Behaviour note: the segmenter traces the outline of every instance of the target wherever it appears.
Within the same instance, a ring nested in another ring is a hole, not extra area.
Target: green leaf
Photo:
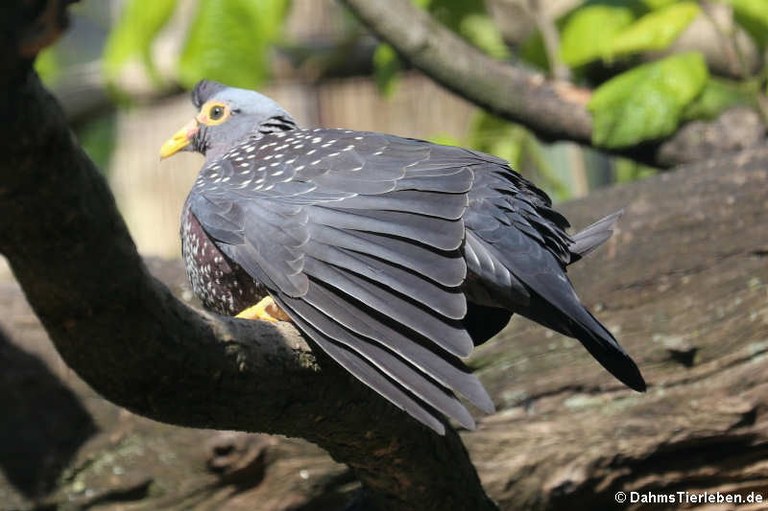
[[[632,23],[634,16],[632,9],[626,5],[596,4],[591,4],[575,10],[566,18],[561,34],[560,47],[560,55],[563,62],[572,67],[579,66],[608,55],[615,36]]]
[[[179,80],[185,86],[190,88],[199,80],[204,78],[220,81],[236,87],[256,89],[268,78],[270,68],[269,53],[273,45],[280,40],[284,21],[289,9],[290,0],[200,0],[196,16],[191,27],[181,56],[179,68]]]
[[[131,58],[137,58],[142,61],[148,73],[153,80],[159,80],[152,58],[151,49],[155,38],[171,17],[176,7],[176,0],[127,0],[116,25],[110,33],[104,49],[103,67],[106,79],[109,83],[116,84],[121,69]]]
[[[464,144],[463,142],[454,136],[444,133],[439,133],[428,137],[425,139],[433,143],[442,145],[462,147]]]
[[[61,67],[54,46],[49,46],[39,53],[35,60],[35,70],[47,87],[55,83],[61,73]]]
[[[679,1],[677,0],[642,0],[642,2],[648,9],[652,10],[656,10],[667,7]]]
[[[547,157],[546,153],[552,154],[542,144],[536,137],[526,130],[522,139],[521,159],[529,163],[535,170],[529,178],[541,185],[542,189],[556,201],[564,200],[573,197],[573,193],[569,189],[562,177],[558,173]],[[521,162],[517,167],[521,173],[525,170]]]
[[[593,142],[596,146],[615,148],[631,146],[643,141],[657,139],[670,134],[677,128],[684,108],[695,99],[702,90],[708,78],[708,71],[702,55],[698,53],[686,53],[671,56],[664,59],[639,66],[617,76],[600,86],[595,92],[588,106],[594,117]]]
[[[85,122],[77,126],[75,132],[81,146],[89,157],[103,173],[107,174],[110,164],[116,143],[117,127],[117,116],[114,111],[96,117]]]
[[[468,139],[468,145],[474,149],[498,156],[510,162],[513,167],[519,167],[525,130],[522,126],[512,123],[483,110],[478,110],[471,124]]]
[[[671,45],[696,17],[700,12],[699,6],[694,2],[684,1],[664,7],[646,14],[616,36],[610,50],[614,56],[623,55],[645,51],[655,51],[662,50]]]
[[[614,164],[614,178],[617,183],[625,183],[640,180],[657,174],[659,172],[654,168],[636,162],[636,161],[623,158],[616,158]]]
[[[485,13],[476,13],[468,15],[461,20],[458,31],[463,36],[474,45],[482,50],[489,55],[499,59],[505,59],[509,57],[509,51],[498,28],[492,19]]]
[[[395,50],[390,45],[382,43],[377,46],[373,56],[374,70],[374,75],[377,86],[380,92],[386,96],[391,96],[394,92],[396,88],[398,75],[402,68],[402,63]]]
[[[566,187],[544,155],[542,148],[536,137],[520,125],[508,121],[482,110],[478,110],[478,113],[474,116],[468,136],[467,145],[474,149],[498,156],[510,162],[511,167],[522,173],[532,167],[536,168],[536,179],[548,193],[552,193],[559,198],[565,197],[569,195]]]
[[[728,81],[712,77],[707,82],[701,93],[696,99],[685,108],[682,115],[683,120],[702,119],[713,119],[727,109],[737,106],[754,106],[754,95],[749,84]]]
[[[520,56],[523,61],[539,69],[540,70],[547,71],[551,68],[547,53],[541,33],[537,30],[527,38],[522,44],[520,48]]]
[[[733,7],[736,20],[763,48],[768,44],[768,2],[765,0],[727,0]]]
[[[509,57],[509,51],[498,28],[488,13],[484,0],[430,0],[427,4],[427,8],[435,17],[449,28],[456,32],[472,44],[491,56],[502,59]]]

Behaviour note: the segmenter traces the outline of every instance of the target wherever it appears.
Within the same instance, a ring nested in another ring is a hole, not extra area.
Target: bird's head
[[[296,125],[291,116],[273,100],[254,91],[230,87],[214,81],[203,80],[196,85],[192,93],[192,101],[198,109],[198,114],[162,145],[160,152],[161,158],[167,158],[181,151],[197,151],[209,158],[218,156],[238,142],[248,137],[258,137],[267,133],[295,129]]]

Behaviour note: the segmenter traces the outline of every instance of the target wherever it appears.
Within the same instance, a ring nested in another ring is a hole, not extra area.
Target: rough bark
[[[593,123],[586,106],[591,96],[591,91],[563,81],[548,79],[543,75],[490,57],[467,43],[409,0],[341,0],[375,35],[395,48],[397,52],[414,66],[445,87],[464,98],[500,116],[525,126],[541,137],[551,140],[567,140],[590,145]],[[645,163],[664,168],[705,159],[711,156],[765,143],[765,126],[755,113],[755,121],[742,126],[738,134],[723,128],[723,121],[689,123],[666,139],[613,152]],[[744,131],[750,123],[751,128],[745,137]]]
[[[293,327],[244,321],[198,313],[176,300],[164,286],[151,277],[140,259],[104,180],[73,139],[59,107],[30,70],[30,49],[46,43],[61,27],[56,16],[50,26],[41,21],[52,9],[62,15],[64,3],[55,0],[45,3],[20,0],[3,5],[12,15],[0,20],[3,32],[19,35],[0,49],[0,64],[7,74],[0,76],[0,155],[0,253],[5,255],[29,302],[65,362],[106,399],[154,420],[192,427],[267,432],[305,438],[325,448],[336,460],[348,464],[367,489],[370,501],[382,509],[495,509],[481,486],[461,440],[452,429],[441,438],[407,417],[333,364],[317,359]]]
[[[631,185],[608,189],[562,207],[577,226],[623,206],[627,209],[618,233],[608,246],[571,268],[583,300],[611,327],[639,363],[650,384],[646,395],[627,391],[603,372],[577,343],[522,320],[515,320],[500,336],[479,350],[472,362],[500,409],[495,416],[480,419],[479,431],[461,433],[488,493],[504,509],[560,510],[647,509],[638,503],[615,504],[616,491],[661,493],[719,491],[746,498],[753,490],[765,499],[761,505],[713,508],[710,504],[689,504],[694,510],[764,509],[768,488],[768,300],[768,151],[760,150],[693,166]],[[45,504],[102,502],[103,509],[116,510],[134,501],[138,509],[251,510],[337,510],[356,488],[351,474],[308,443],[263,436],[244,436],[174,428],[128,414],[99,398],[64,367],[15,284],[0,285],[0,327],[13,338],[3,346],[2,388],[29,389],[23,398],[0,402],[9,413],[0,413],[0,465],[10,482],[0,483],[0,500],[20,509],[32,509],[24,495],[35,495],[34,489],[54,488]],[[186,284],[179,262],[150,268],[179,295]],[[9,446],[21,444],[31,469],[8,463]],[[57,456],[45,462],[38,453],[40,445]],[[661,511],[686,507],[676,503],[652,507]],[[51,406],[33,406],[45,398]]]

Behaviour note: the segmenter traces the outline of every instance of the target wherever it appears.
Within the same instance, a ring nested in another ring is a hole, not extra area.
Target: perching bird
[[[198,151],[206,159],[183,209],[181,230],[184,262],[195,293],[207,308],[223,314],[266,320],[289,319],[318,347],[366,385],[438,433],[444,433],[442,414],[471,429],[475,420],[455,395],[460,394],[488,414],[495,408],[485,389],[459,359],[500,331],[515,312],[565,335],[577,338],[599,363],[628,386],[642,392],[646,385],[637,367],[606,328],[579,302],[564,268],[609,238],[618,215],[606,217],[571,238],[565,232],[569,222],[552,208],[548,196],[510,168],[506,161],[480,152],[385,134],[337,129],[302,129],[275,101],[255,92],[202,80],[191,95],[200,113],[161,147],[162,158],[180,151]]]

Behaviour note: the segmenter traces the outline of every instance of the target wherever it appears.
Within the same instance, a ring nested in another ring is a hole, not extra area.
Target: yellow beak
[[[199,130],[199,122],[195,119],[192,120],[176,132],[171,138],[164,142],[160,150],[161,159],[167,158],[188,147],[192,140]]]

